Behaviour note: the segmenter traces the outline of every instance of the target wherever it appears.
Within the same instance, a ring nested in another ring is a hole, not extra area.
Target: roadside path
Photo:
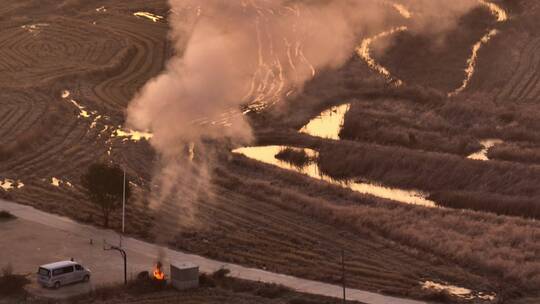
[[[123,239],[123,247],[128,253],[128,263],[132,262],[140,268],[135,271],[147,270],[155,262],[158,252],[162,252],[168,261],[181,262],[188,261],[199,265],[201,271],[210,273],[222,268],[230,269],[230,275],[237,278],[262,282],[280,284],[301,292],[338,298],[342,298],[342,288],[339,286],[295,277],[213,260],[200,256],[181,252],[128,237]],[[21,219],[72,234],[79,238],[88,240],[92,239],[96,246],[102,246],[104,239],[110,244],[118,244],[119,237],[116,232],[78,223],[68,218],[44,212],[28,206],[0,200],[0,210],[6,210]],[[383,295],[377,293],[354,289],[346,289],[347,300],[354,300],[369,304],[428,304],[425,302]],[[165,269],[168,273],[168,266],[166,261]]]

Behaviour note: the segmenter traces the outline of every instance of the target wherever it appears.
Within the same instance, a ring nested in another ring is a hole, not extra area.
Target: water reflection
[[[85,107],[80,105],[76,100],[72,99],[68,100],[76,107],[79,109],[79,113],[78,117],[81,118],[89,118],[90,116],[89,112],[85,109]]]
[[[5,191],[9,191],[15,189],[19,189],[25,186],[24,185],[21,181],[17,181],[10,179],[3,179],[5,180],[0,180],[0,188],[1,188]]]
[[[344,121],[345,115],[350,109],[350,103],[337,106],[335,106],[321,113],[321,114],[310,121],[303,127],[300,130],[301,133],[305,133],[313,136],[332,139],[339,140],[339,133],[343,125]]]
[[[470,57],[467,61],[467,66],[465,70],[466,77],[463,81],[461,86],[448,94],[449,98],[455,96],[464,91],[468,86],[475,72],[476,65],[478,60],[478,54],[483,45],[487,44],[491,39],[499,33],[497,30],[493,29],[483,36],[478,42],[473,45],[472,52]]]
[[[477,292],[461,287],[455,286],[448,284],[444,283],[444,284],[430,281],[426,281],[421,284],[423,289],[426,289],[438,291],[444,291],[459,298],[470,300],[478,299],[492,301],[495,299],[495,294],[489,293]]]
[[[503,142],[502,140],[498,139],[487,139],[485,140],[480,141],[480,143],[483,147],[483,149],[477,152],[472,154],[467,157],[469,159],[484,161],[489,161],[488,154],[489,149],[490,149],[496,145],[502,144]]]
[[[46,23],[38,23],[36,24],[30,24],[21,26],[21,28],[34,36],[36,36],[40,34],[43,28],[47,27],[50,25]]]
[[[299,167],[284,161],[280,160],[275,157],[279,152],[287,148],[305,152],[309,158],[318,158],[318,152],[310,149],[303,149],[284,146],[262,146],[260,147],[246,147],[233,150],[232,152],[243,155],[251,159],[292,171],[336,185],[353,190],[354,191],[404,203],[411,204],[420,205],[428,207],[436,207],[435,202],[426,199],[426,195],[420,191],[406,190],[386,187],[375,184],[359,182],[352,182],[341,180],[336,180],[321,173],[316,162],[310,163],[303,167]]]
[[[376,36],[367,38],[363,40],[361,44],[356,50],[357,54],[364,60],[371,69],[375,71],[381,75],[389,82],[398,87],[402,85],[403,81],[392,76],[389,70],[383,66],[376,62],[376,61],[371,55],[371,46],[375,41],[394,34],[397,33],[406,31],[409,29],[405,26],[400,26],[378,34]]]
[[[133,14],[134,16],[146,18],[152,20],[153,22],[157,22],[163,19],[164,19],[164,17],[159,15],[154,14],[147,12],[137,12]]]
[[[494,3],[486,1],[487,0],[479,0],[480,3],[488,8],[493,15],[497,18],[497,22],[504,22],[508,20],[508,13],[500,6]]]
[[[63,180],[55,177],[51,177],[51,185],[56,187],[60,187],[61,185],[65,185],[69,187],[73,187],[73,186],[70,182],[66,181]]]
[[[149,140],[153,137],[153,134],[149,132],[145,132],[137,131],[129,129],[123,130],[122,131],[121,126],[118,126],[118,130],[117,128],[112,134],[111,137],[122,137],[126,140],[130,140],[136,142],[142,140],[142,139]]]

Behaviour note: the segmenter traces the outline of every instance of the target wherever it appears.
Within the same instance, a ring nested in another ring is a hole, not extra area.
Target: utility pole
[[[343,296],[343,304],[346,304],[346,289],[345,272],[345,264],[344,259],[345,251],[346,250],[342,249],[341,254],[342,273],[342,278]]]
[[[125,200],[126,192],[125,194],[126,188],[126,173],[124,168],[123,171],[123,188],[122,207],[122,233],[120,236],[120,242],[119,246],[122,247],[122,241],[123,235],[125,232]]]
[[[125,230],[125,209],[126,185],[126,177],[125,168],[123,171],[123,194],[122,213],[122,234],[124,234]]]
[[[114,250],[119,251],[122,256],[124,264],[124,282],[126,286],[127,284],[127,256],[125,251],[121,248],[116,246],[112,246],[106,247],[105,244],[106,244],[104,240],[104,243],[103,250],[107,250],[106,251],[110,250]]]

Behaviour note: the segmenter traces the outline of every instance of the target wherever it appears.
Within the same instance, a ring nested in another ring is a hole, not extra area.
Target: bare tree
[[[104,227],[108,228],[109,224],[110,213],[121,206],[123,190],[123,171],[118,165],[110,165],[101,163],[97,163],[90,166],[87,171],[82,177],[82,185],[86,188],[89,199],[101,209],[103,215]],[[131,192],[130,190],[129,182],[126,182],[126,199],[130,196]]]

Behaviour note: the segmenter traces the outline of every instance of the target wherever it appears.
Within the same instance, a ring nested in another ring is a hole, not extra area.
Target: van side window
[[[83,269],[83,267],[79,265],[75,265],[75,269],[78,271],[82,271]]]
[[[63,274],[63,268],[59,268],[61,269],[54,269],[52,273],[53,273],[53,276],[57,276]]]
[[[64,274],[66,273],[70,273],[74,271],[73,268],[73,266],[66,266],[68,267],[63,267],[62,269]]]

